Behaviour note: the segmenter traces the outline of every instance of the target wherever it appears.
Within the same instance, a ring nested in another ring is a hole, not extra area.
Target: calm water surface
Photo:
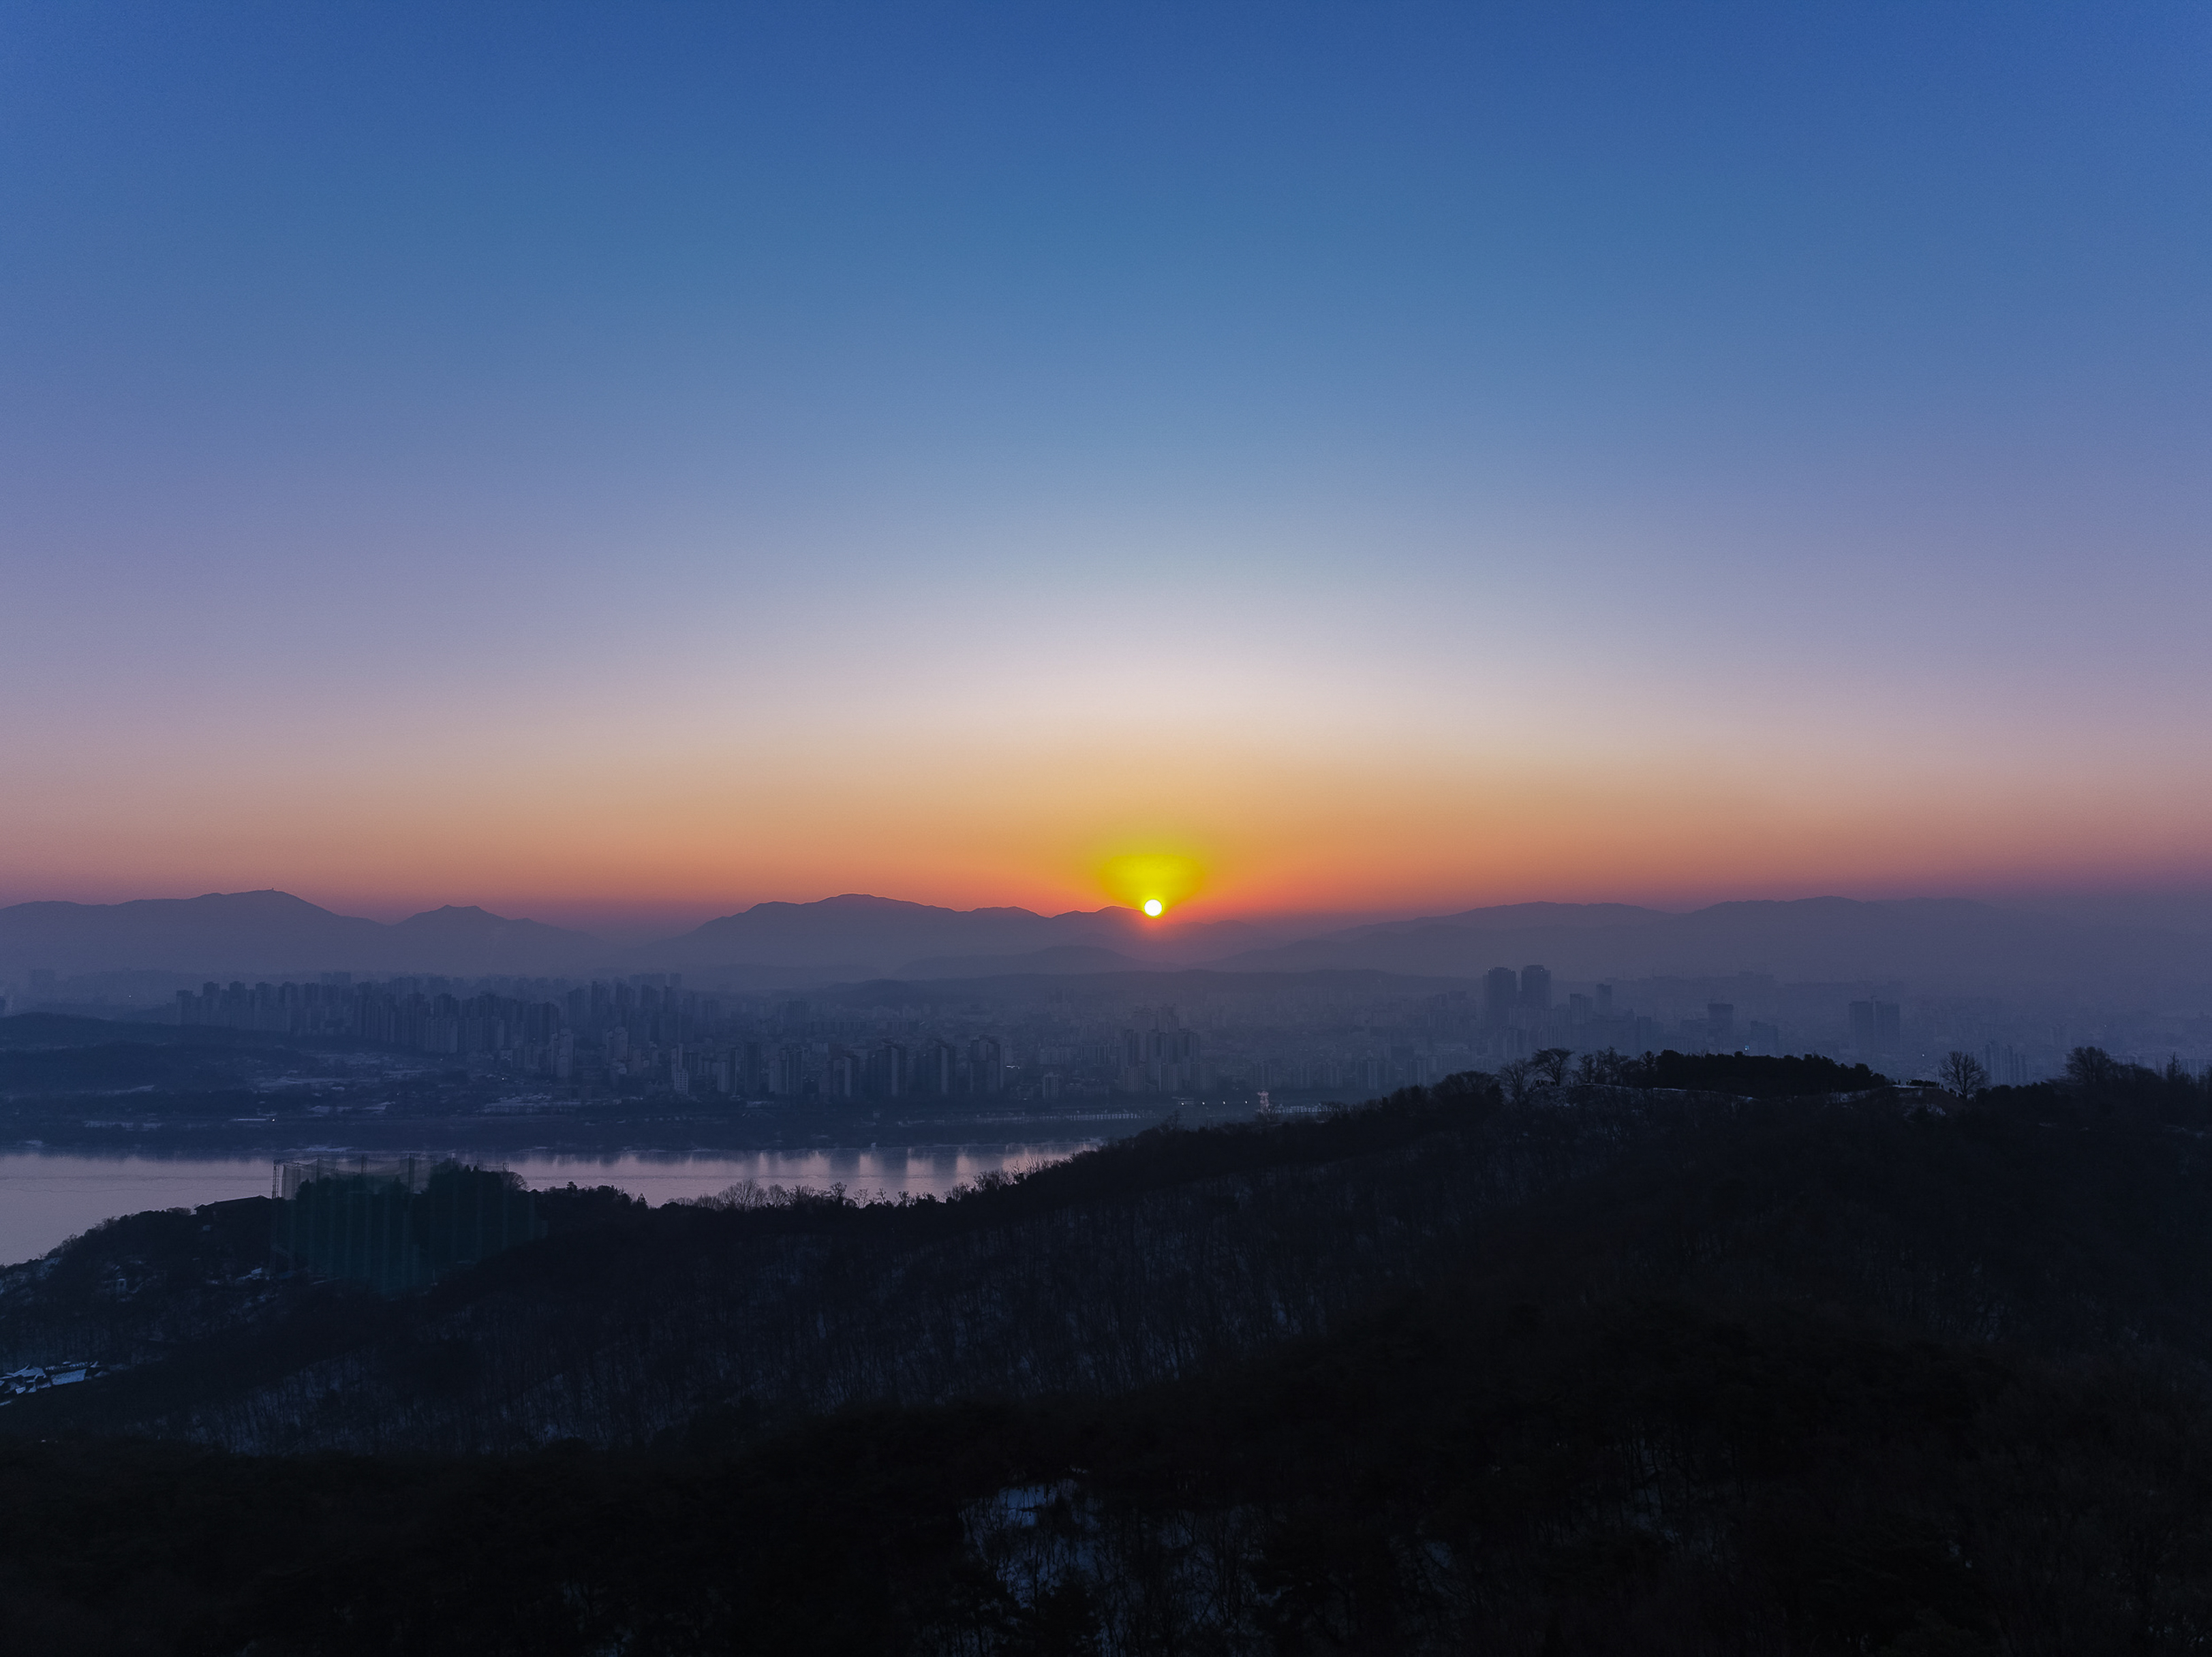
[[[1066,1158],[1096,1140],[897,1148],[873,1147],[702,1153],[486,1154],[484,1162],[518,1171],[532,1187],[611,1185],[654,1204],[717,1193],[741,1181],[825,1188],[841,1183],[853,1197],[940,1194],[988,1171],[1019,1172]],[[0,1265],[35,1258],[105,1219],[147,1210],[186,1207],[270,1193],[273,1158],[179,1158],[18,1151],[0,1153]],[[287,1159],[310,1160],[314,1151],[283,1152]]]

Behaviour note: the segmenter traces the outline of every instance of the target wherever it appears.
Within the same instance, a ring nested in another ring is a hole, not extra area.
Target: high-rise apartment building
[[[803,1044],[787,1042],[779,1045],[769,1067],[768,1091],[775,1097],[799,1097],[804,1090],[806,1054]]]
[[[1901,1044],[1901,1014],[1899,1004],[1870,999],[1850,1002],[1849,1009],[1851,1043],[1862,1052],[1876,1053],[1891,1051]]]
[[[1503,1029],[1508,1025],[1519,999],[1519,980],[1513,969],[1500,967],[1489,970],[1483,979],[1483,1013],[1485,1024],[1491,1029]]]
[[[969,1065],[971,1092],[980,1095],[993,1095],[1003,1091],[1006,1071],[1003,1045],[997,1037],[984,1036],[971,1040],[969,1048]]]
[[[958,1055],[950,1042],[939,1039],[929,1042],[918,1055],[915,1069],[916,1091],[937,1096],[951,1096],[958,1092]]]
[[[897,1098],[908,1093],[912,1086],[907,1047],[891,1040],[879,1043],[871,1058],[870,1091],[878,1097]]]

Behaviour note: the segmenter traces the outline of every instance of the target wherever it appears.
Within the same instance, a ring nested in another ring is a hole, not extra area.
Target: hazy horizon
[[[1686,900],[1670,894],[1655,900],[1632,895],[1476,898],[1449,896],[1385,908],[1350,909],[1240,910],[1197,899],[1175,907],[1154,925],[1170,932],[1182,926],[1233,922],[1293,938],[1368,926],[1530,903],[1575,906],[1617,904],[1679,915],[1725,902],[1795,902],[1831,896],[1874,903],[1959,899],[2031,913],[2045,913],[2094,921],[2192,932],[2212,930],[2212,888],[2087,888],[2045,889],[1848,891],[1832,888],[1797,891],[1723,891]],[[359,902],[277,887],[257,885],[240,891],[281,890],[331,913],[390,925],[444,907],[480,908],[509,920],[528,920],[586,933],[613,947],[629,949],[678,937],[710,921],[744,912],[758,904],[809,905],[846,895],[865,895],[964,912],[1018,907],[1043,916],[1134,907],[1098,895],[1044,907],[1011,903],[940,903],[897,892],[845,890],[793,896],[773,895],[718,903],[709,901],[649,909],[550,901],[506,908],[460,894],[418,901]],[[149,899],[170,901],[240,894],[188,891],[138,891],[119,897],[84,897],[57,894],[25,897],[0,893],[0,909],[27,902],[58,901],[101,907]]]
[[[1849,891],[1832,888],[1796,891],[1723,891],[1686,901],[1671,894],[1656,900],[1629,895],[1477,898],[1447,896],[1385,908],[1353,909],[1238,910],[1195,899],[1174,907],[1156,924],[1164,927],[1231,922],[1291,933],[1337,930],[1528,903],[1577,907],[1615,904],[1679,915],[1722,903],[1790,902],[1830,897],[1870,902],[1960,900],[2030,912],[2081,913],[2192,929],[2212,926],[2212,887],[2176,889],[2089,887],[2038,889]],[[100,907],[144,900],[172,901],[264,891],[281,891],[335,913],[390,925],[446,907],[479,908],[508,920],[529,920],[591,934],[603,941],[628,947],[669,938],[763,904],[812,905],[842,896],[866,896],[964,912],[1016,907],[1045,917],[1135,907],[1103,896],[1042,907],[1010,902],[942,903],[900,893],[848,889],[805,895],[766,895],[719,903],[711,901],[650,909],[553,901],[504,908],[463,895],[382,903],[358,902],[273,886],[254,886],[233,892],[143,891],[120,896],[85,897],[58,894],[17,897],[0,890],[0,909],[23,903],[56,901]]]

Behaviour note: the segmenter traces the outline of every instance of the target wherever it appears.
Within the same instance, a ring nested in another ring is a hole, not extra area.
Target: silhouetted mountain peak
[[[331,914],[336,913],[290,893],[275,889],[263,889],[235,893],[207,893],[187,900],[141,899],[107,907],[132,908],[152,905],[222,906],[240,912]]]
[[[302,973],[333,968],[483,973],[570,971],[604,953],[605,946],[584,933],[495,915],[477,906],[446,906],[389,926],[365,918],[341,915],[284,891],[268,889],[241,893],[211,893],[188,899],[143,899],[111,905],[40,902],[0,908],[0,965],[15,970],[40,966],[66,972],[141,969],[222,975]]]
[[[969,956],[997,961],[1064,948],[1109,948],[1142,959],[1188,963],[1272,938],[1243,922],[1150,922],[1128,908],[1114,906],[1048,916],[1012,906],[958,910],[861,894],[845,894],[809,903],[766,902],[707,922],[691,932],[635,950],[630,958],[641,966],[725,967],[746,962],[775,962],[795,968],[815,968],[864,960],[873,973],[890,974],[921,961],[942,968]]]
[[[438,928],[479,929],[505,926],[539,927],[545,923],[504,917],[477,906],[459,906],[448,904],[434,910],[420,912],[394,924],[396,928],[423,929]],[[551,931],[564,930],[548,927]]]

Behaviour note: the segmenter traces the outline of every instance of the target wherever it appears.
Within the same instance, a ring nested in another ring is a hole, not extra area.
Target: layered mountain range
[[[2139,1000],[2212,989],[2212,934],[1955,900],[1733,901],[1680,913],[1620,904],[1520,903],[1289,938],[1244,922],[1154,922],[1121,907],[1047,916],[1014,907],[964,911],[853,894],[809,903],[763,902],[661,942],[623,949],[575,931],[453,905],[389,924],[337,913],[279,891],[98,905],[44,901],[0,908],[0,975],[132,970],[221,978],[313,974],[321,971],[557,975],[677,969],[708,980],[790,986],[884,977],[933,979],[1212,967],[1243,973],[1364,969],[1450,978],[1471,978],[1492,967],[1543,962],[1564,980],[1764,972],[1784,980],[1902,980],[1923,989],[2042,989]]]
[[[137,970],[219,977],[292,975],[335,970],[483,974],[545,974],[568,971],[586,960],[605,960],[611,952],[589,935],[526,920],[508,920],[477,907],[447,906],[389,925],[335,913],[282,891],[268,890],[98,905],[43,901],[0,908],[0,973],[20,976],[26,969],[46,968],[62,974]]]

